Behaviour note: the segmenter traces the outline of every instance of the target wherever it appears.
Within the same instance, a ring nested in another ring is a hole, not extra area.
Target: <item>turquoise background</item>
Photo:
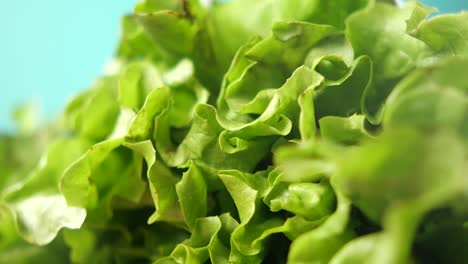
[[[101,72],[104,66],[113,56],[116,46],[120,30],[120,19],[123,14],[131,12],[137,0],[29,0],[25,1],[11,0],[0,0],[0,131],[12,130],[12,123],[10,119],[10,113],[14,105],[31,100],[39,101],[42,107],[42,117],[49,119],[64,106],[68,98],[77,92],[88,87]]]
[[[27,1],[1,0],[0,5],[1,12],[0,19],[0,131],[9,131],[13,130],[9,115],[14,105],[33,99],[39,101],[43,107],[42,116],[49,119],[64,106],[68,98],[77,92],[88,87],[101,72],[105,64],[111,59],[116,47],[120,24],[120,18],[123,14],[131,12],[136,0],[85,0],[78,1],[64,0],[31,0]],[[451,12],[468,8],[468,0],[426,0],[426,4],[438,7],[443,12]]]
[[[440,10],[439,11],[447,13],[448,12],[455,12],[461,10],[468,10],[468,0],[421,0],[421,2],[426,3],[424,4],[431,6],[436,7]]]

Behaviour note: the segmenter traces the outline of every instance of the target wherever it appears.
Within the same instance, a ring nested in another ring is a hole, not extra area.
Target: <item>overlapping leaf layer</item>
[[[236,263],[240,264],[269,263],[367,263],[392,264],[415,263],[468,263],[468,13],[442,15],[426,18],[435,10],[414,1],[400,7],[370,0],[235,0],[228,3],[210,3],[194,0],[146,0],[136,6],[134,14],[123,18],[123,31],[113,70],[101,77],[94,85],[71,100],[59,121],[45,128],[31,130],[25,122],[17,136],[3,136],[0,142],[0,263],[7,263],[68,263]]]

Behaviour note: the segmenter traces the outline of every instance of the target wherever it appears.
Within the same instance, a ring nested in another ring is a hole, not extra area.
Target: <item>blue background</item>
[[[437,7],[441,12],[454,12],[462,10],[468,10],[468,1],[466,0],[419,0],[429,6]]]
[[[116,48],[120,24],[120,18],[123,14],[131,12],[133,6],[138,0],[83,0],[79,1],[63,0],[31,0],[27,1],[5,0],[0,2],[0,9],[2,13],[0,17],[0,131],[12,131],[10,112],[14,105],[34,99],[40,102],[42,106],[42,117],[50,118],[64,106],[68,98],[77,92],[88,87],[101,72],[105,64],[110,61]],[[468,8],[468,0],[426,0],[426,4],[438,7],[443,12],[451,12]]]
[[[31,0],[27,1],[9,0],[0,0],[0,7],[1,13],[0,18],[0,131],[12,130],[12,123],[10,117],[10,113],[14,105],[31,100],[39,101],[42,107],[42,116],[49,119],[64,106],[68,98],[77,92],[88,87],[101,72],[105,64],[112,58],[117,45],[120,29],[120,19],[122,15],[131,12],[137,0],[82,0],[78,1],[64,0]]]

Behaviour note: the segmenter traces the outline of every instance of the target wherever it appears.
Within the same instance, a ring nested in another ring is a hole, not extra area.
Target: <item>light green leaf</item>
[[[399,78],[413,69],[423,61],[430,53],[429,47],[423,42],[411,36],[407,32],[407,26],[406,21],[411,17],[414,12],[419,12],[417,6],[410,4],[401,9],[387,4],[379,3],[371,4],[366,8],[353,14],[347,19],[346,35],[354,50],[355,56],[368,55],[373,63],[373,72],[372,85],[365,90],[362,100],[362,111],[371,123],[378,124],[381,119],[381,109],[386,98]]]
[[[433,18],[420,24],[413,34],[417,38],[426,43],[438,56],[449,55],[459,55],[468,56],[468,41],[467,37],[468,33],[468,12],[462,12],[457,14],[440,15]]]
[[[366,131],[364,127],[365,117],[361,115],[355,115],[345,118],[341,117],[329,116],[323,118],[319,120],[320,130],[322,138],[333,141],[338,143],[349,144],[356,144],[369,137],[369,135]]]
[[[288,257],[288,263],[294,264],[309,263],[329,263],[330,260],[342,246],[352,239],[354,235],[353,231],[349,228],[348,223],[350,215],[351,205],[347,199],[338,194],[338,203],[336,211],[322,224],[318,227],[298,237],[291,245]]]
[[[207,189],[205,181],[198,167],[192,162],[187,172],[183,174],[180,182],[176,184],[176,189],[179,201],[184,215],[185,221],[190,228],[194,228],[195,223],[198,218],[206,216],[207,208]]]
[[[68,205],[59,190],[59,185],[60,177],[68,164],[84,151],[86,144],[79,140],[60,139],[50,146],[48,152],[44,155],[39,164],[29,177],[22,182],[17,182],[17,185],[11,187],[2,199],[2,204],[6,204],[14,218],[16,226],[19,232],[25,239],[31,243],[43,245],[52,241],[57,235],[60,230],[65,227],[72,228],[79,228],[82,224],[86,216],[86,212],[84,209]],[[64,148],[68,150],[65,155],[62,153]]]

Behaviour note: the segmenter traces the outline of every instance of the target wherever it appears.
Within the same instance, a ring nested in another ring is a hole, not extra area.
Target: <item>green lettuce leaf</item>
[[[468,208],[467,154],[468,138],[468,81],[467,12],[428,17],[435,9],[413,1],[398,7],[394,1],[297,0],[221,1],[182,0],[145,0],[137,4],[133,13],[122,18],[122,32],[115,58],[91,87],[72,98],[58,119],[47,124],[39,123],[33,105],[19,107],[14,115],[18,128],[15,134],[0,134],[0,263],[35,263],[39,260],[54,263],[240,263],[334,263],[466,263]]]
[[[375,3],[368,6],[368,7],[351,15],[347,20],[346,34],[354,50],[355,56],[365,55],[369,56],[373,63],[373,72],[372,85],[366,89],[362,98],[362,111],[371,123],[378,124],[381,119],[381,110],[386,98],[389,94],[398,80],[405,74],[412,70],[420,64],[430,55],[431,50],[425,43],[413,37],[407,33],[408,26],[406,21],[411,18],[414,12],[419,12],[418,5],[408,4],[402,9],[383,3]]]

